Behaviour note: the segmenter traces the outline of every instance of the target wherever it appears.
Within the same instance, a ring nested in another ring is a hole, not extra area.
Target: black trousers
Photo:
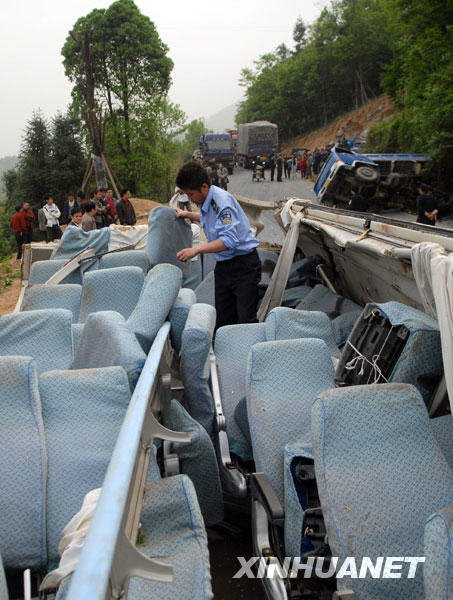
[[[17,260],[21,259],[22,255],[22,251],[23,237],[24,236],[23,232],[15,232],[15,237],[17,245]]]
[[[271,167],[270,169],[271,181],[274,181],[274,177],[275,167]]]
[[[229,260],[216,262],[215,271],[215,297],[217,316],[216,329],[225,325],[257,322],[256,314],[259,297],[258,292],[258,285],[261,279],[261,264],[256,249],[248,254],[235,257]]]

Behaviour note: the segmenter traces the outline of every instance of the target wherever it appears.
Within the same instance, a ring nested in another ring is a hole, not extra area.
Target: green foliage
[[[391,60],[394,44],[394,38],[391,14],[385,10],[386,0],[334,0],[329,8],[324,8],[315,23],[306,30],[302,19],[298,19],[294,28],[295,52],[287,58],[281,51],[265,55],[254,63],[255,68],[242,70],[240,82],[246,89],[246,100],[241,103],[236,117],[237,123],[262,119],[266,119],[278,124],[282,139],[306,133],[361,104],[382,92],[381,77],[384,67]]]
[[[86,166],[87,161],[79,121],[72,116],[68,115],[57,114],[51,121],[50,146],[50,175],[51,185],[50,189],[56,196],[56,198],[63,200],[70,191],[76,193],[81,184]]]
[[[106,111],[108,119],[106,138],[106,153],[115,163],[118,177],[123,184],[136,192],[144,182],[142,176],[143,155],[153,154],[153,149],[138,147],[146,133],[138,135],[137,123],[145,109],[155,114],[155,107],[161,106],[160,101],[165,97],[170,85],[170,75],[173,64],[167,53],[168,49],[160,39],[154,25],[149,18],[142,14],[132,0],[118,0],[105,9],[96,9],[76,22],[62,50],[66,75],[74,85],[72,93],[74,109],[83,118],[87,117],[87,99],[91,85],[94,89],[94,101],[97,107]],[[91,71],[87,74],[86,65],[81,47],[76,40],[89,40],[89,63]]]
[[[417,0],[391,0],[388,4],[388,9],[392,15],[395,29],[399,32],[395,57],[387,68],[383,79],[385,91],[393,98],[400,110],[391,120],[373,127],[368,138],[368,145],[377,151],[427,152],[432,156],[438,181],[448,190],[453,182],[453,175],[451,167],[453,159],[453,10],[445,0],[432,0],[428,3]]]
[[[193,152],[199,148],[199,140],[200,136],[204,135],[207,131],[206,125],[203,119],[197,119],[192,121],[186,126],[185,136],[182,142],[181,148],[182,158],[184,162],[189,160],[192,158]]]

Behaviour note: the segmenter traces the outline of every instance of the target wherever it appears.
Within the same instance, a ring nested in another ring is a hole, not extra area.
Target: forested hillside
[[[295,48],[289,49],[283,44],[254,62],[254,69],[243,68],[241,82],[245,89],[245,98],[237,113],[237,123],[265,119],[278,123],[281,140],[302,136],[384,92],[392,98],[398,110],[394,117],[372,128],[368,140],[374,151],[427,151],[434,159],[434,166],[439,183],[447,188],[452,179],[453,143],[453,5],[447,0],[333,0],[310,27],[306,28],[301,18],[294,27]]]

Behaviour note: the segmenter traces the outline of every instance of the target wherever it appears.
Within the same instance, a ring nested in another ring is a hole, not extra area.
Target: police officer
[[[208,174],[202,166],[195,162],[188,162],[181,167],[176,178],[176,185],[187,195],[190,200],[200,207],[200,212],[177,211],[176,218],[188,218],[194,221],[200,221],[208,242],[192,248],[186,248],[178,252],[177,258],[182,261],[187,261],[198,254],[213,253],[216,263],[214,274],[215,278],[215,298],[217,314],[216,328],[231,324],[257,322],[256,315],[258,300],[258,284],[261,278],[261,264],[256,249],[258,242],[251,229],[249,221],[236,199],[229,193],[210,183]]]

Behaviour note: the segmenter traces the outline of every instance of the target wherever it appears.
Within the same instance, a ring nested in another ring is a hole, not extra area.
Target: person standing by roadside
[[[97,229],[102,229],[105,225],[105,215],[107,211],[107,207],[103,205],[102,198],[102,192],[100,188],[94,192],[93,201],[96,207],[96,213],[95,217]]]
[[[91,201],[87,201],[84,206],[84,213],[81,220],[81,228],[86,232],[95,230],[97,229],[95,216],[96,214],[96,205]]]
[[[176,177],[176,185],[200,208],[200,212],[177,211],[176,218],[188,218],[192,221],[200,221],[208,242],[195,247],[182,249],[177,254],[177,258],[184,262],[193,258],[199,254],[212,253],[216,261],[214,273],[215,281],[215,300],[217,315],[216,328],[231,324],[257,322],[256,315],[259,296],[258,287],[261,277],[261,265],[256,248],[259,244],[251,229],[250,223],[239,203],[231,194],[211,184],[207,171],[194,162],[189,162],[182,166]]]
[[[312,152],[309,151],[307,155],[306,171],[305,176],[306,179],[311,179],[313,172],[313,161]]]
[[[291,171],[292,175],[292,179],[295,180],[297,179],[297,158],[296,154],[293,154],[292,157],[292,167]]]
[[[292,156],[288,157],[286,161],[288,177],[286,178],[291,179],[292,171]]]
[[[304,180],[306,171],[307,165],[307,159],[305,151],[302,157],[299,162],[299,169],[301,177],[302,180],[303,178]]]
[[[46,240],[48,243],[61,238],[62,232],[59,224],[59,220],[61,213],[58,207],[54,202],[51,194],[47,194],[44,198],[45,202],[43,209],[44,214],[46,218]]]
[[[116,200],[113,196],[113,191],[111,188],[107,189],[106,198],[107,203],[108,203],[110,219],[111,219],[111,223],[115,223],[118,219],[116,212],[116,204],[117,204]]]
[[[15,210],[16,210],[11,219],[10,225],[14,232],[15,237],[17,246],[17,254],[16,259],[20,260],[22,256],[22,245],[24,242],[24,238],[26,231],[26,225],[23,208],[22,206],[16,206]]]
[[[73,208],[80,208],[80,207],[72,192],[68,193],[67,198],[64,203],[62,214],[65,223],[69,223],[71,219],[71,212]]]
[[[270,181],[274,181],[275,163],[275,157],[273,153],[270,157],[268,162],[270,170]]]
[[[124,189],[121,193],[122,198],[117,204],[117,212],[119,220],[121,225],[127,225],[132,226],[136,224],[136,216],[134,208],[130,200],[130,190]]]
[[[428,186],[423,183],[419,189],[419,194],[416,199],[416,205],[418,214],[416,223],[425,224],[435,226],[438,212],[438,203],[435,197],[430,191]]]
[[[83,217],[82,212],[82,210],[78,207],[73,207],[71,210],[71,219],[68,225],[68,227],[81,227]]]
[[[222,163],[219,163],[217,172],[219,183],[219,187],[222,189],[227,190],[228,176],[228,169],[224,167]]]
[[[32,211],[28,202],[23,203],[23,210],[26,226],[26,230],[23,243],[28,244],[32,242],[33,230],[35,218],[34,212]]]
[[[276,161],[277,171],[277,182],[282,182],[283,165],[283,161],[284,162],[282,157],[281,154],[279,154]]]
[[[283,155],[282,160],[283,160],[284,176],[286,180],[288,177],[288,159],[287,155]]]

